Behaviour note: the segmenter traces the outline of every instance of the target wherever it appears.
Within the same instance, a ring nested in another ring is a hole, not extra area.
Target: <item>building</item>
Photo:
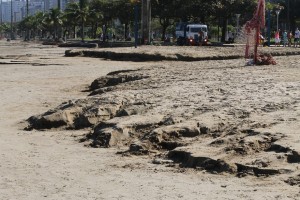
[[[20,21],[22,18],[22,14],[23,16],[21,9],[25,5],[24,2],[18,1],[5,1],[7,2],[2,2],[2,7],[1,5],[2,11],[1,10],[2,16],[2,22],[11,22],[11,19],[14,22]]]
[[[27,11],[26,0],[11,0],[13,1],[2,0],[2,2],[0,11],[0,19],[5,23],[11,22],[11,18],[14,22],[18,22],[20,21],[27,16]],[[33,15],[37,13],[38,12],[46,12],[53,8],[59,7],[58,6],[58,1],[60,2],[60,6],[61,10],[65,10],[66,7],[69,2],[78,2],[78,0],[28,0],[28,16]],[[11,13],[11,9],[12,7],[12,11]]]

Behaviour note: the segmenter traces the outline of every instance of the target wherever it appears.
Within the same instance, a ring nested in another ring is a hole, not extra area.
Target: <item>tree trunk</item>
[[[94,37],[95,39],[99,38],[97,34],[98,26],[98,22],[95,23],[94,32]]]
[[[75,38],[73,39],[77,39],[77,34],[76,25],[74,25],[73,29],[74,33],[73,37]]]
[[[151,36],[150,37],[151,19],[151,1],[149,0],[142,0],[142,39],[143,45],[146,41],[149,42],[150,42]]]
[[[58,31],[57,25],[55,25],[54,32],[54,38],[56,41],[57,37],[57,29]]]
[[[296,7],[295,1],[292,1],[290,7],[289,18],[290,16],[289,20],[290,18],[289,24],[290,22],[290,30],[288,31],[294,31],[296,27],[295,11],[295,5]]]
[[[227,28],[228,23],[227,25],[227,17],[224,17],[222,23],[222,31],[221,42],[225,42],[226,38]]]
[[[106,21],[102,27],[103,37],[103,42],[106,42],[107,28],[107,23]]]
[[[161,40],[164,41],[166,36],[166,30],[168,26],[169,25],[164,24],[162,27],[162,35]]]
[[[82,16],[81,32],[81,37],[83,43],[84,41],[84,21]]]
[[[91,25],[91,30],[90,37],[94,39],[95,39],[95,25],[93,22]]]
[[[124,28],[125,29],[124,32],[124,40],[126,41],[128,34],[128,25],[126,22]]]

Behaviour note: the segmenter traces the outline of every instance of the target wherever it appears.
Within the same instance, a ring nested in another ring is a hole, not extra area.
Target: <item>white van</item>
[[[176,27],[176,33],[177,43],[180,45],[185,45],[183,44],[189,45],[206,44],[208,40],[208,30],[207,25],[201,24],[192,24],[182,23],[178,23]]]

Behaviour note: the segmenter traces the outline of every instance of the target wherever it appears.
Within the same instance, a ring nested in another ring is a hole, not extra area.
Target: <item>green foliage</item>
[[[7,23],[2,23],[4,24],[0,25],[0,32],[9,32],[10,30],[10,25]]]
[[[93,37],[99,35],[103,30],[101,29],[102,25],[112,28],[112,21],[117,19],[121,22],[121,27],[113,27],[115,31],[122,32],[124,28],[124,38],[128,33],[129,29],[133,30],[133,26],[134,16],[134,5],[138,4],[140,8],[141,1],[131,0],[79,0],[79,3],[69,3],[66,9],[63,13],[58,9],[52,9],[47,13],[37,13],[36,15],[25,18],[19,23],[18,28],[22,30],[27,29],[36,31],[41,30],[49,31],[56,36],[58,27],[62,26],[66,29],[70,29],[70,27],[81,26],[81,31],[85,30],[84,26],[88,26]],[[163,39],[166,33],[174,33],[174,29],[176,22],[182,21],[191,22],[204,23],[209,25],[211,34],[217,34],[217,29],[218,25],[223,29],[222,34],[227,28],[227,20],[231,26],[236,24],[235,14],[241,14],[240,20],[240,24],[244,24],[247,20],[251,19],[253,13],[256,8],[257,0],[168,0],[151,0],[153,28],[156,32],[160,31]],[[300,0],[291,0],[288,12],[287,0],[274,0],[272,1],[267,1],[266,8],[272,11],[272,16],[275,16],[274,11],[279,5],[283,9],[280,17],[285,20],[286,16],[289,15],[292,26],[296,26],[300,18]],[[3,24],[0,28],[3,32],[6,28]]]

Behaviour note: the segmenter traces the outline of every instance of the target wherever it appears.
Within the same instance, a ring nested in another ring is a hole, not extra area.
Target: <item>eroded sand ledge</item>
[[[225,60],[240,59],[244,58],[244,51],[245,47],[242,45],[231,47],[213,47],[205,46],[201,47],[183,46],[185,47],[171,46],[166,47],[160,46],[141,46],[137,48],[130,47],[118,48],[102,48],[90,50],[91,49],[74,49],[65,51],[65,56],[70,57],[74,57],[79,56],[86,57],[101,58],[120,61],[133,61],[137,62],[154,61],[180,61],[191,62],[196,61],[219,60]],[[260,53],[264,54],[268,54],[274,56],[283,56],[300,55],[300,48],[273,48],[265,47],[260,49]]]
[[[275,66],[259,66],[245,67],[245,61],[241,59],[231,60],[230,58],[237,49],[199,49],[197,56],[190,48],[182,53],[182,57],[189,57],[195,60],[228,56],[228,60],[216,61],[155,63],[150,67],[134,70],[117,71],[95,80],[88,89],[90,94],[87,98],[63,103],[59,106],[41,115],[31,117],[27,120],[29,124],[26,130],[37,129],[79,129],[90,128],[90,132],[80,141],[91,147],[128,147],[128,151],[118,152],[124,155],[150,155],[155,163],[203,169],[213,173],[227,173],[234,174],[240,177],[248,175],[262,176],[283,175],[283,181],[292,185],[299,184],[298,167],[300,160],[299,132],[300,128],[300,81],[299,56],[283,56],[299,54],[298,49],[290,48],[283,52],[272,49],[273,54],[282,56],[276,60],[279,64]],[[157,56],[157,51],[150,50],[147,54],[153,61],[155,56],[161,60],[161,54]],[[115,51],[116,59],[123,53],[117,51],[129,52],[128,48]],[[102,57],[96,55],[98,51],[86,51],[93,57]],[[171,55],[168,48],[163,54]],[[138,57],[139,53],[134,53],[133,57]],[[144,49],[139,50],[142,55]]]

